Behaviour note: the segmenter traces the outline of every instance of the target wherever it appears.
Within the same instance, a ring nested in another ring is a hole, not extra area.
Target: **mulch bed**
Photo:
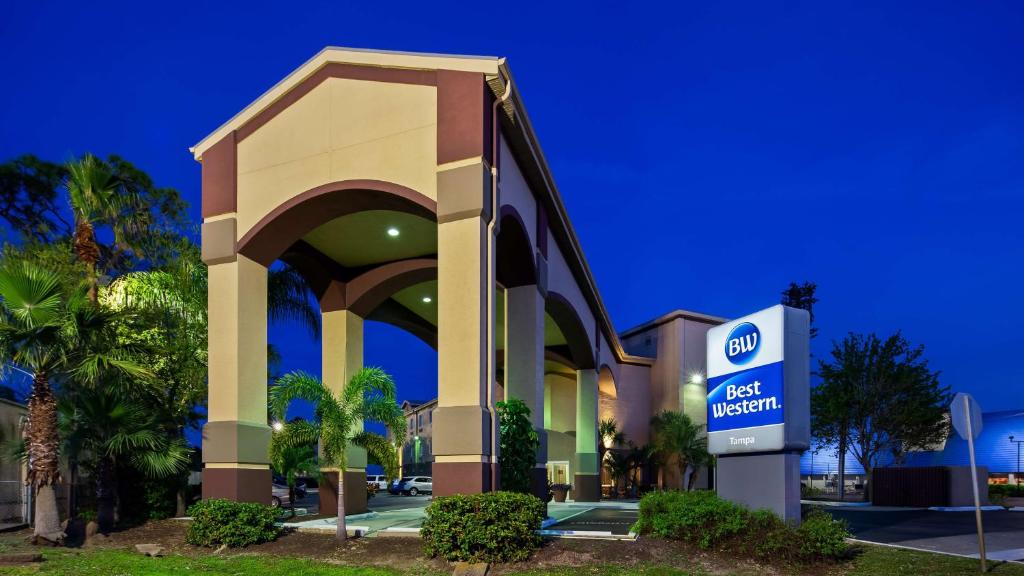
[[[785,571],[706,552],[684,543],[653,538],[642,538],[636,541],[557,539],[547,541],[529,562],[492,566],[491,574],[500,575],[528,569],[595,565],[615,565],[625,567],[646,564],[668,565],[686,569],[698,568],[710,574],[733,572],[746,568],[750,574],[765,574],[792,573],[792,567]],[[447,562],[423,557],[419,540],[414,538],[388,537],[350,539],[340,546],[332,534],[286,532],[273,542],[240,549],[224,549],[219,555],[264,555],[309,558],[343,565],[388,567],[399,570],[432,569],[444,572],[452,569]],[[88,544],[87,548],[113,548],[134,550],[135,544],[153,543],[165,547],[165,553],[196,557],[215,553],[213,549],[195,547],[185,542],[187,522],[175,520],[150,521],[140,526],[115,532]],[[9,552],[33,550],[25,544],[31,533],[29,529],[0,535],[0,544],[6,544]],[[835,574],[844,571],[838,566],[807,567],[807,574]]]

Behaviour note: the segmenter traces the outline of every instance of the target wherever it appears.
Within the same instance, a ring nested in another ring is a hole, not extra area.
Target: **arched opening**
[[[302,275],[317,298],[323,324],[321,346],[290,334],[271,334],[269,340],[280,345],[286,361],[281,371],[300,369],[320,374],[326,386],[337,392],[363,366],[380,366],[394,377],[399,399],[410,399],[406,443],[401,463],[429,476],[432,459],[431,440],[432,408],[429,402],[437,393],[437,227],[434,201],[412,190],[385,182],[351,181],[320,186],[295,197],[267,215],[238,242],[239,253],[266,266],[289,265]],[[363,486],[366,476],[384,474],[380,466],[367,461],[365,453],[350,452],[344,481],[351,486]],[[328,513],[336,508],[337,473],[327,473],[319,491],[321,510]],[[351,514],[367,510],[366,491],[346,489],[346,510]],[[310,417],[310,407],[299,405],[288,416]],[[371,430],[384,433],[383,427],[366,426]]]

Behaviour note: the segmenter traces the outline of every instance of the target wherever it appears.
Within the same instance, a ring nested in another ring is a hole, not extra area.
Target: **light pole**
[[[1017,452],[1017,463],[1015,475],[1016,484],[1020,485],[1021,481],[1020,475],[1021,473],[1020,465],[1021,461],[1021,444],[1024,444],[1024,440],[1015,440],[1015,435],[1010,435],[1009,439],[1012,443],[1016,444]]]

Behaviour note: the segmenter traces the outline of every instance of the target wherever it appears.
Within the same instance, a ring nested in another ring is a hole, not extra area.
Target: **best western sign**
[[[708,403],[708,435],[710,453],[717,454],[805,450],[809,444],[809,317],[806,311],[779,305],[713,328],[707,333]]]

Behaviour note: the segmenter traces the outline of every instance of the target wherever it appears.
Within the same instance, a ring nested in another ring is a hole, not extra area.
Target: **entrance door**
[[[548,482],[555,484],[570,484],[569,465],[568,461],[549,461],[546,465]]]

